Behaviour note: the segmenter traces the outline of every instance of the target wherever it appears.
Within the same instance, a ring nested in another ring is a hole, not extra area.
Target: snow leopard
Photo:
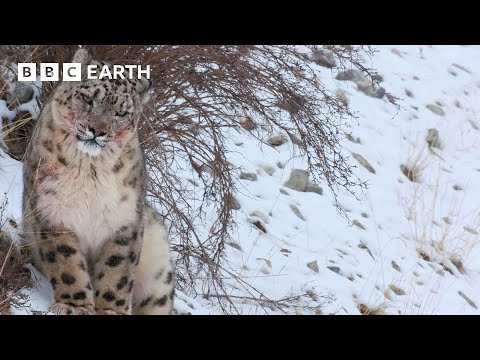
[[[81,64],[82,81],[65,81],[60,83],[44,106],[35,128],[24,162],[23,218],[22,226],[23,236],[31,250],[35,267],[49,280],[53,290],[54,302],[50,309],[55,314],[97,314],[101,315],[130,314],[171,314],[175,295],[174,276],[167,233],[162,216],[146,202],[147,171],[138,133],[139,121],[151,91],[151,81],[146,79],[87,79],[87,65],[103,66],[107,64],[93,59],[86,49],[78,49],[71,62]]]

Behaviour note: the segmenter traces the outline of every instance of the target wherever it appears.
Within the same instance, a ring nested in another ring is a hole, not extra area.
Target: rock
[[[377,87],[373,84],[361,84],[363,85],[358,85],[358,89],[366,95],[375,98],[381,98],[386,94],[386,90],[382,87]]]
[[[259,218],[265,222],[267,222],[268,217],[263,212],[255,210],[256,211],[251,212],[250,215],[251,217],[255,217]]]
[[[473,129],[474,128],[475,130],[479,130],[479,129],[478,125],[473,121],[474,120],[468,119],[469,122]]]
[[[464,226],[464,228],[463,226],[464,230],[474,235],[478,235],[478,232],[474,229],[468,226]]]
[[[253,130],[258,126],[253,121],[252,119],[248,117],[242,116],[239,120],[240,125],[245,129],[249,131]]]
[[[279,192],[285,195],[289,196],[289,194],[286,190],[282,189],[278,190],[281,191]]]
[[[441,149],[441,144],[439,138],[439,133],[437,129],[433,128],[432,129],[428,129],[428,133],[427,134],[426,139],[425,139],[429,147],[430,148],[434,148]]]
[[[362,155],[354,153],[352,153],[353,158],[361,165],[367,169],[370,172],[374,174],[375,174],[375,170],[374,169],[371,165]]]
[[[366,230],[364,226],[357,220],[355,220],[357,219],[353,220],[352,224],[363,230]]]
[[[456,184],[453,186],[453,189],[456,191],[462,191],[463,189],[462,187]]]
[[[319,186],[313,183],[309,182],[306,187],[305,192],[311,192],[316,193],[320,195],[323,195],[323,189]]]
[[[412,92],[410,90],[406,89],[405,92],[406,95],[411,98],[414,98],[414,96]]]
[[[288,250],[289,249],[283,248],[279,251],[282,253],[285,253],[288,254],[292,252]]]
[[[10,105],[16,102],[17,101],[21,104],[29,102],[33,97],[34,93],[33,89],[30,84],[23,82],[17,82],[16,85],[14,92],[12,93],[7,94],[7,104]]]
[[[267,142],[269,145],[274,146],[274,147],[283,145],[286,141],[286,139],[281,135],[277,135],[268,139]]]
[[[452,67],[453,66],[465,72],[466,73],[471,75],[472,73],[472,72],[463,66],[460,65],[455,63],[452,63]]]
[[[230,207],[231,205],[231,208],[235,210],[239,210],[241,207],[241,206],[237,199],[233,197],[232,196]]]
[[[309,263],[307,263],[307,267],[314,271],[314,272],[319,273],[319,269],[317,261],[316,260]]]
[[[300,219],[304,221],[306,221],[305,217],[304,217],[300,211],[300,210],[296,205],[292,204],[290,204],[290,207],[294,214]]]
[[[352,142],[357,144],[361,144],[361,141],[359,137],[354,138],[351,134],[347,134],[346,136],[347,140],[351,141]]]
[[[394,269],[399,272],[401,272],[401,270],[399,266],[396,262],[392,260],[391,264]]]
[[[341,269],[338,267],[327,267],[327,268],[335,273],[340,275],[340,273]]]
[[[335,91],[335,95],[338,100],[345,106],[348,106],[349,104],[349,100],[346,92],[342,89],[339,88]]]
[[[402,164],[401,163],[400,169],[405,176],[412,182],[419,182],[420,180],[420,170],[417,168],[410,168],[409,166]]]
[[[334,68],[336,65],[336,63],[334,55],[330,51],[324,50],[314,49],[316,50],[313,50],[310,56],[310,60],[323,67],[330,68]]]
[[[442,219],[447,225],[451,225],[452,223],[449,217],[443,217]]]
[[[425,107],[435,114],[439,116],[445,116],[445,114],[444,110],[440,107],[436,105],[432,104],[429,104]]]
[[[257,181],[257,174],[253,173],[246,173],[242,172],[240,175],[240,179],[245,180],[253,181]]]
[[[241,253],[243,250],[239,244],[232,242],[227,242],[226,244],[240,251]]]
[[[278,161],[276,164],[278,168],[283,169],[284,168],[284,164],[282,162]]]
[[[272,176],[275,171],[275,170],[272,166],[266,165],[260,165],[259,167],[263,170],[270,176]]]
[[[352,69],[340,72],[339,72],[335,78],[340,81],[352,81],[356,83],[359,83],[364,84],[368,82],[368,80],[360,70],[355,69]]]
[[[350,70],[344,71],[337,74],[336,79],[342,81],[351,81],[357,84],[358,90],[371,97],[378,98],[382,98],[386,93],[385,89],[381,87],[377,87],[376,84],[366,77],[363,72],[357,69],[352,69]],[[380,81],[383,79],[376,75],[375,80]]]
[[[267,233],[267,232],[264,226],[261,221],[257,220],[255,221],[254,221],[251,223],[261,231],[261,232],[266,233]]]
[[[390,291],[391,289],[393,293],[394,292],[397,295],[402,296],[406,295],[405,291],[402,289],[392,284],[389,285]]]
[[[478,309],[477,305],[468,297],[461,291],[458,291],[458,293],[469,305],[475,309]]]
[[[364,244],[363,243],[359,243],[357,246],[361,249],[366,250],[371,257],[375,260],[375,258],[372,253],[370,249]]]
[[[394,54],[402,58],[403,58],[403,56],[400,51],[401,50],[395,49],[397,48],[393,48],[392,47],[391,52]]]
[[[270,268],[272,268],[272,264],[270,260],[262,258],[256,258],[256,260],[260,261],[264,261],[266,265]]]
[[[305,192],[305,190],[308,184],[309,173],[307,171],[299,169],[293,169],[288,180],[284,185],[285,186],[291,189],[296,191]]]

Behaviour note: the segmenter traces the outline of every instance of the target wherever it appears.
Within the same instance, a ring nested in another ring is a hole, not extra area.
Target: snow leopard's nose
[[[89,126],[88,125],[87,131],[87,135],[91,136],[92,138],[103,137],[107,135],[107,133],[103,131],[96,131],[93,127]]]

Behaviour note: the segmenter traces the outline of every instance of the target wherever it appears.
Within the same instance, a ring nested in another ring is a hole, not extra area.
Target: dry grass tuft
[[[7,241],[6,237],[0,230],[0,315],[9,313],[10,306],[20,300],[21,298],[19,291],[31,283],[31,278],[30,271],[25,266],[29,261],[29,256],[19,251],[12,242]]]
[[[361,314],[364,315],[387,315],[385,311],[385,308],[381,306],[373,308],[369,308],[369,307],[363,304],[359,304],[357,307]]]

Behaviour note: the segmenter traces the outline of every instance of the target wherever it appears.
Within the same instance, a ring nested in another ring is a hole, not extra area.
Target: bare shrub
[[[233,225],[235,181],[238,175],[237,169],[228,162],[225,141],[225,130],[243,132],[248,118],[248,131],[263,144],[265,132],[280,134],[295,143],[300,153],[306,157],[312,177],[328,186],[336,198],[339,189],[347,189],[353,196],[366,185],[354,175],[339,144],[355,117],[345,101],[320,81],[316,67],[309,55],[316,51],[327,51],[336,62],[331,72],[354,68],[360,70],[376,84],[380,76],[364,65],[364,59],[375,52],[368,46],[304,46],[301,51],[295,46],[85,46],[95,58],[117,64],[151,64],[154,96],[147,108],[140,129],[141,136],[151,177],[149,192],[152,201],[157,202],[170,223],[174,241],[173,248],[177,253],[178,284],[184,287],[204,278],[203,294],[214,292],[224,294],[219,265],[225,244]],[[1,46],[0,51],[0,63],[31,62],[69,62],[78,46]],[[43,95],[45,100],[55,87],[56,83],[44,83]],[[208,222],[211,232],[202,234],[198,225]],[[190,173],[190,182],[181,181],[186,173]],[[337,203],[338,213],[345,215],[344,209]],[[394,104],[396,99],[390,95],[386,97]]]
[[[9,313],[12,303],[16,303],[21,297],[19,293],[21,289],[28,285],[31,281],[30,276],[30,272],[25,266],[29,261],[29,257],[25,252],[21,252],[13,242],[8,240],[6,232],[2,231],[6,221],[4,213],[7,204],[7,200],[5,197],[0,203],[0,315]]]

